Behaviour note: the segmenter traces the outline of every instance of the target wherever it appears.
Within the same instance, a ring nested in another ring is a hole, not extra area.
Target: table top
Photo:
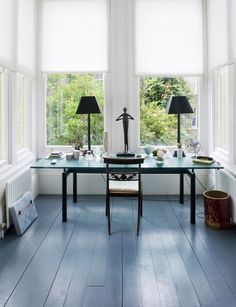
[[[186,157],[179,159],[175,157],[171,157],[165,158],[163,165],[157,165],[157,160],[153,157],[146,157],[143,155],[145,158],[144,162],[141,166],[142,169],[142,173],[177,173],[187,170],[208,169],[223,169],[223,166],[216,162],[211,163],[213,164],[194,163],[190,157]],[[55,164],[51,164],[52,159],[45,158],[37,161],[32,164],[30,168],[43,169],[65,169],[74,171],[80,173],[105,173],[106,169],[106,165],[103,161],[103,159],[98,159],[94,158],[89,160],[84,157],[81,157],[77,160],[56,159],[58,160]],[[122,167],[123,168],[130,168],[126,165],[121,165],[114,168]]]

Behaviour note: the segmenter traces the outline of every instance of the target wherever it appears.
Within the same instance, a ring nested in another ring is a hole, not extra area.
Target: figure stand
[[[129,153],[128,138],[128,134],[129,120],[134,120],[134,119],[131,115],[127,113],[127,109],[125,106],[123,109],[124,113],[123,113],[115,120],[117,121],[122,120],[123,122],[124,141],[124,152],[122,153],[117,153],[117,156],[130,157],[136,156],[135,155],[134,153]]]

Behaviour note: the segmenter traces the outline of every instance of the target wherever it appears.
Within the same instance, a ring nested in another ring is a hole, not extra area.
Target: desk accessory
[[[108,132],[106,131],[104,131],[103,136],[103,152],[108,152]]]
[[[211,164],[215,162],[215,161],[212,157],[204,156],[197,156],[197,157],[192,159],[193,162],[196,163]]]
[[[193,154],[192,158],[196,158],[200,150],[200,141],[196,139],[190,138],[186,143],[186,147],[187,151],[191,154]]]
[[[133,157],[136,155],[133,153],[129,152],[128,139],[128,132],[129,120],[134,120],[134,119],[131,115],[127,113],[127,109],[125,106],[123,109],[124,112],[115,120],[117,121],[122,120],[123,124],[124,140],[124,151],[120,153],[117,153],[117,156],[120,157]]]
[[[181,159],[183,156],[183,152],[181,144],[178,143],[177,148],[177,158]]]
[[[64,154],[62,151],[53,151],[49,154],[48,158],[53,159],[59,159],[63,158]]]
[[[72,160],[73,158],[73,153],[70,153],[66,154],[66,160]]]
[[[75,150],[77,149],[73,150],[73,158],[76,160],[78,160],[80,156],[80,150]]]

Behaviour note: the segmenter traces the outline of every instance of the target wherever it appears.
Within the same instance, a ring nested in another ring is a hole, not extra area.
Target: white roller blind
[[[42,34],[41,67],[42,71],[79,71],[77,72],[103,71],[107,71],[107,31],[108,17],[107,0],[43,0],[42,9]]]
[[[225,64],[228,60],[228,45],[227,22],[227,4],[228,0],[207,0],[208,22],[208,53],[209,65],[210,69]]]
[[[234,60],[236,60],[236,2],[235,0],[231,0],[231,26],[231,35],[230,39],[232,40],[232,55]]]
[[[136,25],[135,26],[135,51],[136,72],[138,75],[149,74],[157,74],[170,75],[183,74],[187,75],[198,74],[203,74],[203,68],[202,25],[202,0],[135,0],[136,5],[135,10]]]
[[[13,42],[14,44],[13,37],[13,31],[14,23],[13,25],[14,15],[14,5],[13,0],[0,0],[0,64],[9,66],[10,63],[12,66],[13,58],[13,47],[14,49]]]
[[[18,0],[17,19],[17,70],[20,71],[32,74],[34,73],[35,61],[35,0]]]

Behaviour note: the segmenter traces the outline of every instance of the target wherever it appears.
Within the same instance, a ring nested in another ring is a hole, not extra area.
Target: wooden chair
[[[141,170],[141,165],[144,161],[144,158],[140,157],[131,158],[129,157],[103,157],[104,161],[106,164],[106,215],[108,218],[108,230],[109,236],[111,233],[111,226],[110,203],[110,197],[138,197],[138,205],[137,228],[137,235],[139,235],[140,223],[140,218],[142,215],[142,193]]]

